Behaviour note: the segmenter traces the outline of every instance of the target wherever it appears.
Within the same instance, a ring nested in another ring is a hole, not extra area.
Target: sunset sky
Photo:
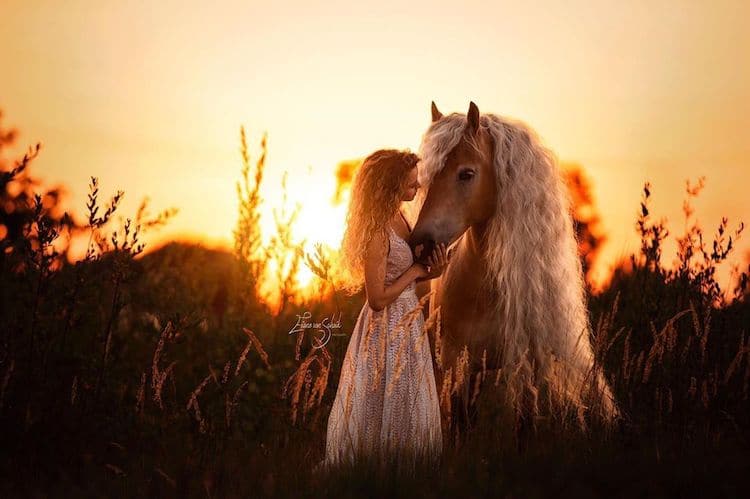
[[[483,111],[514,117],[529,123],[562,161],[581,163],[593,181],[594,194],[609,238],[597,271],[601,277],[615,258],[638,248],[634,228],[643,182],[653,182],[655,214],[666,216],[673,234],[682,231],[681,207],[686,180],[707,176],[706,186],[695,205],[697,219],[712,233],[724,214],[733,230],[741,219],[750,224],[750,29],[750,1],[539,2],[532,7],[516,2],[296,2],[157,2],[54,2],[5,0],[0,8],[1,73],[0,107],[5,113],[4,124],[20,129],[16,153],[41,140],[44,148],[30,170],[48,185],[67,184],[71,210],[83,215],[89,177],[98,175],[103,195],[125,190],[122,213],[132,216],[143,196],[152,197],[152,212],[175,205],[181,212],[148,243],[183,235],[230,245],[237,214],[235,183],[240,175],[239,128],[245,125],[254,154],[263,131],[268,131],[269,155],[263,194],[269,208],[279,204],[281,173],[289,171],[290,198],[304,204],[298,235],[334,244],[343,231],[343,207],[331,207],[335,164],[386,147],[417,149],[428,124],[430,100],[435,100],[442,112],[466,112],[470,99]],[[738,257],[747,257],[750,235],[744,232]]]

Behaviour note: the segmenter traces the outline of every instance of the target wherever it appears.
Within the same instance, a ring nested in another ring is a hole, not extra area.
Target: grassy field
[[[289,210],[278,220],[277,235],[269,245],[261,245],[257,218],[265,157],[252,162],[242,133],[243,167],[237,191],[240,205],[234,253],[174,242],[147,254],[138,237],[169,222],[173,209],[148,217],[146,206],[122,227],[112,227],[121,194],[104,203],[92,177],[85,221],[57,212],[55,195],[35,192],[27,174],[38,149],[3,170],[1,179],[0,302],[0,494],[4,497],[546,497],[550,496],[607,497],[673,496],[738,497],[746,490],[750,428],[750,351],[747,270],[739,275],[737,289],[723,291],[716,282],[715,269],[729,258],[743,227],[732,229],[724,219],[709,243],[700,227],[693,226],[678,239],[680,267],[667,270],[660,261],[666,228],[649,214],[650,187],[645,185],[636,227],[642,240],[641,252],[621,264],[606,289],[588,297],[598,358],[627,417],[610,433],[591,425],[586,432],[548,416],[539,419],[536,432],[520,441],[493,397],[492,382],[477,396],[477,425],[457,443],[448,437],[440,467],[407,475],[363,466],[327,476],[311,474],[311,467],[323,457],[326,425],[348,337],[333,337],[325,348],[313,348],[310,336],[287,334],[304,310],[319,318],[340,312],[344,333],[353,326],[364,296],[345,297],[331,287],[329,257],[324,247],[312,255],[297,251],[290,239],[295,213]],[[318,277],[315,298],[302,299],[296,291],[295,272],[300,265],[309,265]],[[72,234],[88,236],[90,250],[86,257],[69,264],[67,237]],[[271,303],[258,295],[259,280],[273,267],[279,290]],[[690,216],[689,200],[701,189],[688,186],[686,216]]]

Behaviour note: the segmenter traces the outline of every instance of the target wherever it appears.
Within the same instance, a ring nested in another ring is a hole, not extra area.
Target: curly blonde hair
[[[379,233],[387,237],[387,224],[397,211],[401,203],[401,196],[409,174],[417,165],[420,157],[408,150],[382,149],[369,155],[356,172],[353,180],[346,221],[347,226],[342,241],[339,264],[341,269],[340,276],[340,286],[351,295],[357,292],[364,286],[364,267],[366,250],[373,237]]]

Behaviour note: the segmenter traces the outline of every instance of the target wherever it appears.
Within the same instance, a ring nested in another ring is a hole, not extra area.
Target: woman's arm
[[[365,286],[367,297],[370,307],[374,310],[379,311],[395,300],[410,283],[420,277],[427,275],[426,267],[416,262],[403,273],[389,286],[385,286],[385,280],[387,257],[387,242],[383,234],[377,234],[370,242],[366,251],[365,266]]]

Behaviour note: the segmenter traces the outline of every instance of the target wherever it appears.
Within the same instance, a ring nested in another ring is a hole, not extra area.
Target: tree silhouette
[[[603,231],[599,214],[591,190],[591,182],[580,163],[562,163],[562,167],[572,203],[574,226],[579,247],[579,252],[582,262],[583,270],[587,286],[591,287],[591,270],[600,252],[602,244],[607,238]]]
[[[339,162],[335,174],[337,182],[336,186],[336,190],[332,199],[332,203],[335,205],[339,205],[343,200],[344,193],[350,189],[356,171],[361,165],[364,159],[363,157],[359,159],[344,160]]]
[[[62,212],[61,201],[66,191],[63,186],[55,186],[40,194],[35,193],[42,182],[29,173],[29,166],[37,156],[41,148],[41,142],[30,148],[22,158],[15,161],[14,166],[9,166],[10,162],[5,156],[5,149],[14,144],[19,134],[16,128],[5,128],[2,123],[3,113],[0,109],[0,268],[15,268],[20,262],[24,253],[40,244],[38,230],[33,230],[35,218],[39,218],[39,222],[48,226],[67,227],[70,231],[81,230],[86,226],[77,224],[66,212]],[[63,250],[63,257],[67,257],[68,245]],[[44,213],[37,213],[40,206],[44,209]]]

